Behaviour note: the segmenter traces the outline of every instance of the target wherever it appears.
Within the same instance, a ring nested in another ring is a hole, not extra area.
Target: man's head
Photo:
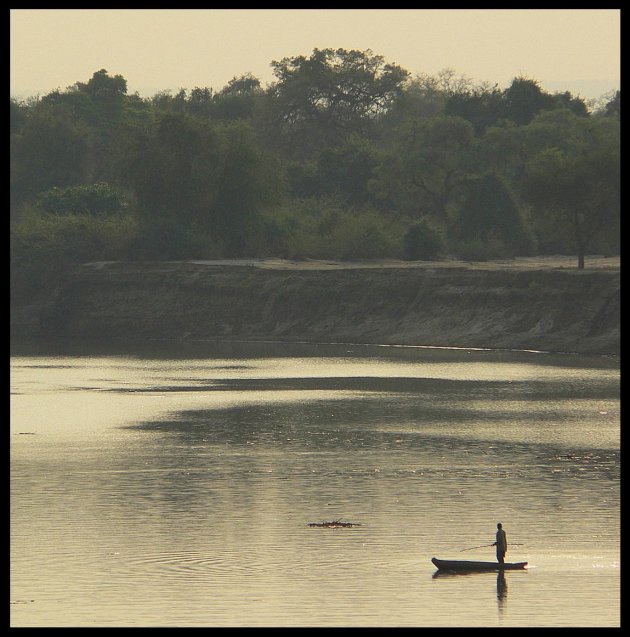
[[[497,526],[498,529],[502,529],[502,524],[500,523],[498,523]]]

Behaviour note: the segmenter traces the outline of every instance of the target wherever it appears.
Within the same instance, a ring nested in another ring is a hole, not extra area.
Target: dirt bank
[[[336,264],[327,262],[251,261],[205,261],[146,263],[93,263],[76,268],[58,288],[11,309],[12,331],[17,336],[61,336],[110,338],[229,339],[367,343],[529,349],[596,354],[620,354],[620,286],[618,260],[591,259],[586,270],[578,271],[570,258],[466,264],[457,262]]]

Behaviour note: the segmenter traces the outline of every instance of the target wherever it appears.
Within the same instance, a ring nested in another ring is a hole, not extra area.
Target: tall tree
[[[393,155],[388,161],[389,178],[411,192],[421,203],[416,209],[428,211],[438,218],[444,227],[448,227],[450,220],[450,207],[462,183],[469,173],[467,162],[467,154],[473,143],[474,135],[472,125],[462,118],[440,115],[432,118],[410,122],[398,131],[398,142]]]
[[[166,113],[161,116],[155,126],[145,133],[139,133],[127,152],[126,176],[139,204],[145,225],[160,224],[168,231],[173,229],[204,232],[223,244],[231,256],[235,256],[247,248],[248,241],[256,231],[260,213],[274,198],[281,188],[280,175],[273,162],[263,155],[257,144],[251,127],[243,123],[217,126],[206,120],[180,114]]]
[[[216,192],[209,218],[231,256],[242,256],[255,245],[260,230],[261,214],[269,206],[279,200],[283,192],[282,172],[276,162],[262,152],[256,140],[253,129],[245,122],[234,122],[219,129],[221,146],[220,169]]]
[[[517,202],[503,178],[493,173],[488,173],[472,178],[466,182],[466,195],[462,205],[458,210],[450,230],[450,237],[457,242],[465,242],[479,240],[484,243],[497,242],[511,255],[521,255],[530,254],[533,247],[532,236],[527,227]]]
[[[27,118],[20,131],[11,137],[11,204],[14,209],[39,193],[57,186],[62,187],[76,185],[89,181],[91,177],[91,164],[90,157],[91,137],[90,132],[85,126],[62,113],[55,112],[47,107],[28,114]]]
[[[213,105],[213,114],[217,119],[230,120],[245,120],[253,117],[256,107],[262,98],[263,94],[259,79],[250,74],[232,78],[224,88],[214,96]]]
[[[580,135],[580,131],[588,127],[589,118],[577,115],[570,109],[557,107],[537,114],[529,124],[519,126],[509,121],[504,121],[498,125],[489,127],[483,136],[477,138],[474,149],[476,162],[481,170],[490,170],[506,177],[516,186],[524,175],[525,165],[533,156],[547,148],[558,148],[566,152],[573,147]]]
[[[77,90],[88,95],[97,108],[102,125],[110,125],[115,123],[121,116],[125,97],[127,93],[127,80],[121,75],[110,76],[105,68],[93,73],[91,78],[87,83],[77,82],[75,86]]]
[[[504,95],[505,106],[504,107],[505,116],[519,125],[528,124],[539,111],[554,107],[554,98],[550,95],[542,90],[537,81],[529,78],[521,77],[516,77],[512,82],[510,86],[505,90]]]
[[[407,71],[396,65],[385,63],[382,56],[374,55],[371,50],[363,51],[327,48],[314,50],[310,57],[300,56],[273,61],[271,65],[277,80],[270,89],[274,102],[275,124],[278,130],[293,137],[298,136],[303,142],[316,147],[338,141],[346,134],[354,132],[365,132],[368,123],[386,111],[400,92],[409,75]]]
[[[536,208],[537,214],[546,217],[547,227],[558,233],[570,233],[577,256],[578,269],[583,269],[585,265],[585,256],[599,238],[607,232],[618,236],[620,209],[620,146],[618,122],[606,119],[587,121],[574,140],[572,148],[565,150],[552,147],[545,149],[528,161],[523,186],[524,195]]]
[[[471,123],[478,135],[483,134],[489,126],[495,125],[504,115],[504,101],[503,92],[497,87],[480,86],[466,91],[453,94],[449,97],[445,107],[444,114],[462,117]]]
[[[186,115],[167,113],[160,116],[155,124],[147,131],[137,130],[135,136],[127,144],[124,163],[121,167],[121,174],[135,194],[140,210],[145,220],[158,219],[175,221],[185,226],[200,222],[206,217],[216,191],[219,175],[220,157],[218,136],[208,124]]]
[[[604,114],[608,116],[616,115],[620,116],[620,92],[619,90],[614,93],[612,98],[607,102],[604,108]]]
[[[212,116],[213,104],[213,94],[212,90],[206,87],[203,88],[195,87],[191,91],[187,101],[186,108],[187,112],[193,116],[210,118]]]

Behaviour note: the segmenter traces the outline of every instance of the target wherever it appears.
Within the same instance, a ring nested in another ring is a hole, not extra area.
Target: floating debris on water
[[[349,522],[345,522],[340,519],[336,520],[318,523],[308,523],[308,527],[327,528],[349,528],[362,525],[359,523]]]

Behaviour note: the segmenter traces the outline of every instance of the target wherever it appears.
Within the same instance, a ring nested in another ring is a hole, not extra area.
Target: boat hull
[[[528,562],[510,563],[501,564],[497,562],[466,561],[464,560],[441,560],[434,557],[431,561],[438,569],[448,571],[488,571],[511,570],[521,570],[527,568]]]

